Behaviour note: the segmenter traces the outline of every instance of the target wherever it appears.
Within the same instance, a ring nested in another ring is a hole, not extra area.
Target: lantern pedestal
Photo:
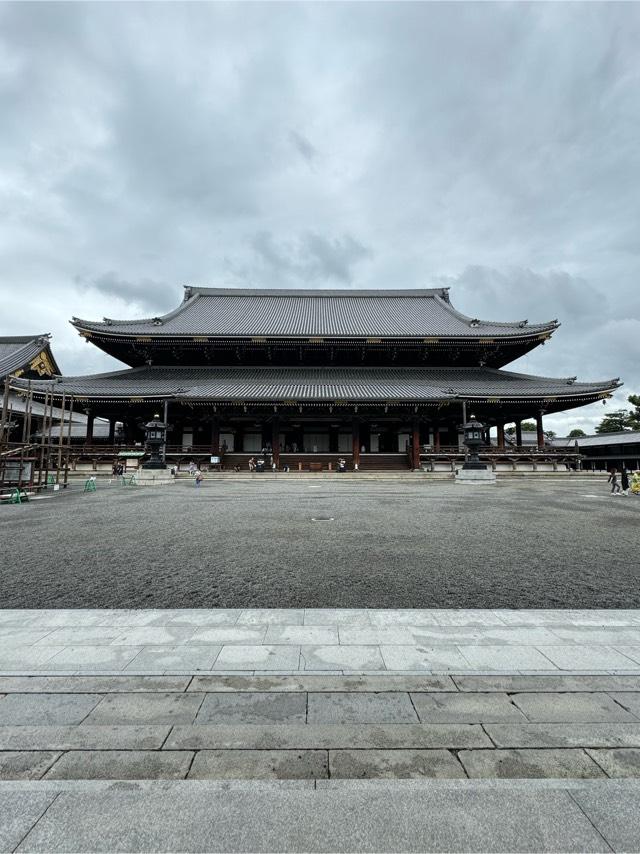
[[[144,467],[139,468],[135,476],[135,483],[139,486],[157,486],[171,484],[175,482],[175,478],[165,466],[163,469]]]
[[[456,471],[455,482],[465,484],[496,484],[496,475],[494,471],[485,467],[481,468],[463,468]]]

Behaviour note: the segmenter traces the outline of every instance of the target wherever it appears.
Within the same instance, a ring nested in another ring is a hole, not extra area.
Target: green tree
[[[521,425],[522,432],[536,432],[537,428],[536,423],[531,421],[524,421]],[[505,430],[506,434],[511,436],[515,434],[516,431],[515,426],[511,426]]]
[[[607,414],[596,428],[595,432],[598,434],[620,432],[629,431],[632,429],[631,420],[631,413],[627,410],[618,410]]]
[[[574,428],[576,429],[571,430],[568,435],[569,438],[574,438],[583,437],[587,435],[583,430],[579,428]]]
[[[630,394],[627,401],[632,404],[635,408],[630,414],[629,425],[633,430],[640,430],[640,394]]]

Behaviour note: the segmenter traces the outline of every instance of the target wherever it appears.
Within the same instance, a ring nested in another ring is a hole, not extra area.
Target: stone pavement
[[[194,674],[202,672],[258,674],[327,673],[548,673],[640,673],[640,610],[410,610],[300,609],[88,610],[0,610],[0,673],[65,673]]]
[[[640,851],[640,611],[277,610],[0,611],[0,851]]]
[[[142,676],[0,677],[0,780],[280,779],[445,778],[546,778],[595,779],[640,777],[640,677],[628,675],[561,676],[260,676],[201,675],[192,677]]]

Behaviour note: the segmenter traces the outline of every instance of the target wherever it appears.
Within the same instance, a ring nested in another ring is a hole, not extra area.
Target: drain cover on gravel
[[[314,522],[329,522],[334,521],[334,517],[312,517],[311,521]]]

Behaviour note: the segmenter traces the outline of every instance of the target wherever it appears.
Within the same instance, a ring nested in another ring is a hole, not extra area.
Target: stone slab
[[[147,851],[276,852],[340,851],[490,851],[587,852],[608,850],[606,844],[566,791],[497,791],[475,788],[460,790],[426,789],[396,790],[369,788],[306,789],[297,787],[275,788],[279,783],[246,789],[237,786],[212,793],[205,781],[199,781],[197,788],[159,783],[124,789],[118,784],[101,792],[63,791],[20,846],[19,851],[76,852]]]
[[[585,812],[595,827],[606,840],[613,850],[620,852],[640,852],[640,790],[636,788],[632,789],[611,786],[606,788],[601,787],[581,789],[572,791],[572,798]]]
[[[322,725],[309,724],[305,725],[214,725],[174,726],[164,747],[170,749],[272,749],[419,748],[444,748],[457,749],[493,746],[490,740],[480,725],[459,724],[435,724],[431,725],[409,724],[370,724]]]
[[[613,699],[636,717],[640,719],[640,683],[638,692],[616,692],[609,694]]]
[[[640,691],[640,675],[573,675],[569,674],[535,675],[459,675],[455,674],[452,679],[460,691],[468,692],[483,691],[515,692],[530,691],[536,692],[629,691]]]
[[[0,792],[0,851],[7,852],[13,851],[47,809],[57,796],[57,792],[17,792]]]
[[[369,671],[386,669],[380,650],[377,646],[301,646],[301,661],[304,670],[365,670]]]
[[[48,751],[2,751],[0,755],[0,780],[35,780],[40,779],[59,756],[60,752]]]
[[[342,692],[334,693],[308,693],[308,715],[307,720],[311,724],[388,723],[392,724],[417,723],[418,719],[408,693],[404,692],[373,693],[369,692],[349,693]]]
[[[467,667],[476,670],[505,670],[509,671],[528,670],[539,670],[546,671],[553,670],[556,664],[534,647],[524,645],[520,646],[514,644],[504,645],[483,645],[474,646],[468,645],[460,646],[460,651],[468,662]]]
[[[458,757],[470,778],[572,778],[601,778],[605,776],[601,769],[583,749],[498,749],[496,750],[463,750],[458,753]]]
[[[83,750],[104,749],[159,749],[167,737],[170,728],[166,726],[92,726],[84,724],[80,726],[9,726],[0,728],[0,750],[16,751],[25,750],[68,750],[79,749]]]
[[[588,748],[586,751],[591,758],[602,768],[609,777],[618,778],[625,777],[640,778],[640,749],[636,748],[601,749]]]
[[[352,626],[361,625],[365,626],[370,624],[369,613],[366,609],[305,609],[304,618],[304,625],[314,626],[315,625],[321,626],[348,625]]]
[[[236,626],[206,627],[201,627],[195,630],[189,642],[191,644],[225,645],[230,644],[242,644],[246,645],[261,644],[265,642],[265,637],[267,630],[267,626]]]
[[[456,646],[390,645],[384,645],[380,647],[385,664],[388,670],[392,671],[413,670],[437,671],[456,670],[470,669],[469,663]]]
[[[304,609],[289,609],[285,608],[279,609],[274,608],[272,609],[243,609],[240,614],[237,620],[237,625],[270,625],[274,624],[285,625],[303,625],[304,621]]]
[[[246,691],[299,692],[344,691],[354,692],[365,691],[381,692],[388,691],[456,691],[457,689],[451,677],[431,675],[405,676],[387,674],[334,676],[301,673],[293,676],[245,676],[197,675],[193,677],[187,690],[209,692]]]
[[[326,750],[253,750],[202,750],[197,753],[188,775],[189,779],[248,779],[252,780],[269,779],[315,779],[328,777],[328,754]]]
[[[399,779],[422,778],[457,778],[464,779],[466,775],[462,767],[453,754],[446,750],[425,750],[415,749],[377,750],[366,749],[362,750],[330,750],[328,755],[331,779]]]
[[[191,681],[190,677],[152,676],[72,676],[68,677],[52,676],[16,676],[0,677],[0,693],[92,693],[143,692],[161,690],[167,692],[184,692]]]
[[[583,670],[588,672],[595,670],[636,670],[639,664],[612,647],[601,645],[573,645],[567,644],[562,646],[546,646],[540,649],[548,659],[559,668],[565,670]]]
[[[60,693],[40,694],[26,693],[28,694],[8,694],[0,699],[0,726],[15,725],[37,726],[50,725],[69,725],[81,723],[103,698],[98,694],[64,694]]]
[[[632,722],[638,719],[625,709],[606,693],[588,693],[523,693],[513,694],[511,698],[513,702],[526,716],[531,722],[619,722],[623,721]]]
[[[300,651],[298,646],[270,645],[239,645],[227,645],[223,647],[214,665],[214,670],[298,670],[300,658]]]
[[[185,779],[193,757],[192,751],[124,750],[68,751],[47,772],[45,779],[63,780],[68,779],[143,779]]]
[[[305,693],[239,692],[241,693],[219,693],[206,695],[196,718],[196,724],[233,724],[304,723],[306,719],[306,708],[307,698]]]
[[[115,725],[140,724],[149,725],[182,723],[188,724],[193,722],[203,701],[204,695],[195,693],[157,693],[112,694],[105,696],[99,704],[86,718],[85,725]]]
[[[85,646],[65,647],[42,664],[39,669],[65,671],[81,671],[120,670],[130,663],[141,650],[141,647],[125,646],[116,647],[112,646]]]
[[[39,669],[65,649],[61,646],[5,646],[0,647],[0,672],[20,671],[24,672],[33,669]]]
[[[526,722],[525,716],[511,701],[506,693],[444,693],[436,694],[412,692],[411,697],[421,723],[456,723],[500,722],[517,721]]]
[[[144,648],[125,669],[125,671],[145,672],[186,671],[211,670],[222,647],[210,645],[186,646],[178,647],[167,646],[163,647],[152,646]]]
[[[0,648],[5,649],[17,646],[30,646],[52,635],[52,630],[48,628],[34,629],[22,628],[5,626],[0,628]],[[57,645],[53,641],[50,645]]]
[[[271,644],[308,645],[335,645],[339,643],[338,630],[337,626],[315,626],[311,625],[291,626],[273,624],[268,627],[264,643]]]
[[[559,747],[640,747],[640,724],[628,723],[564,723],[526,724],[498,724],[486,723],[484,729],[498,747],[510,748]]]
[[[47,629],[48,633],[44,641],[49,645],[66,647],[85,643],[93,645],[109,644],[116,640],[122,633],[122,629],[118,627],[100,626],[65,626],[53,629]]]

